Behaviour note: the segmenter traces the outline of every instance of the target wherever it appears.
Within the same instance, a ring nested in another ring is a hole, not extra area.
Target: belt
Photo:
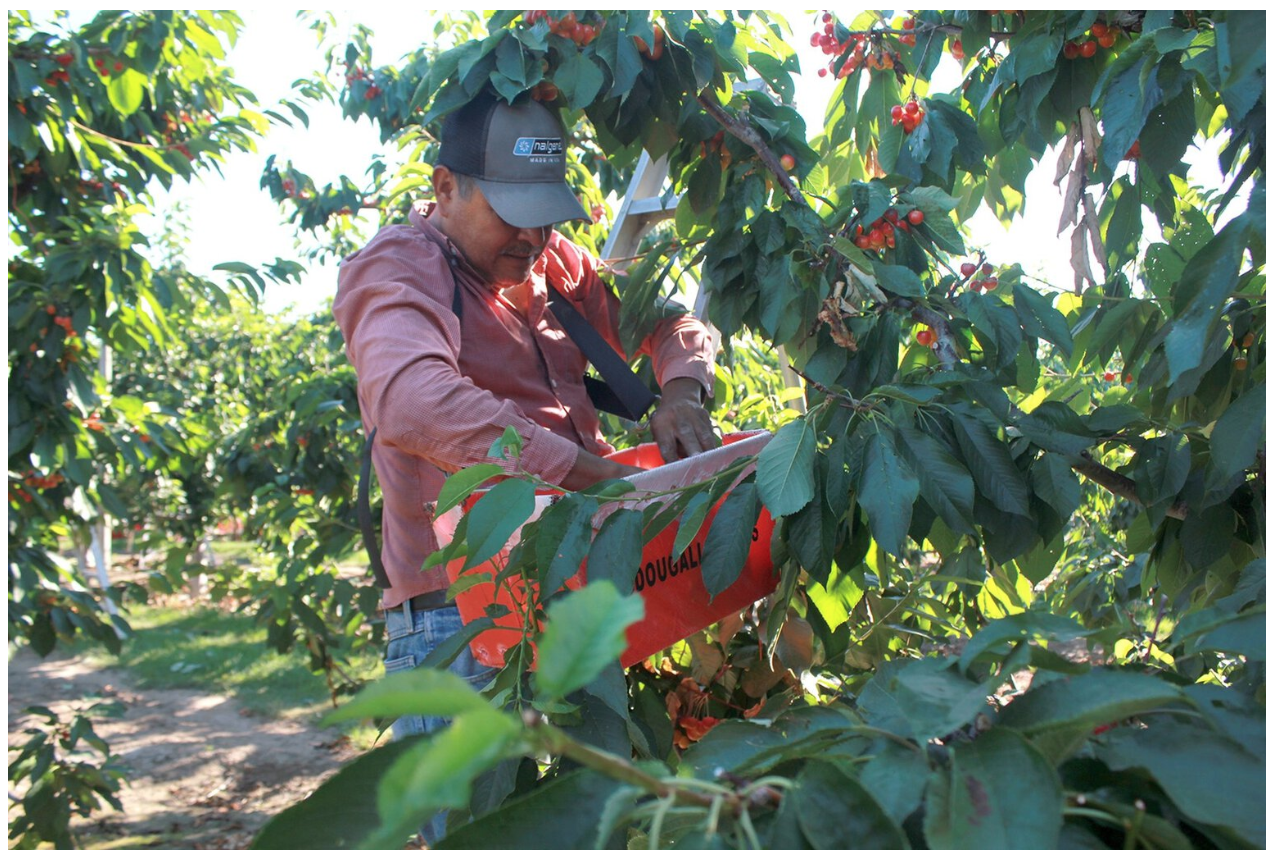
[[[454,605],[446,599],[446,590],[437,590],[413,596],[408,602],[411,609],[417,611],[430,611]]]

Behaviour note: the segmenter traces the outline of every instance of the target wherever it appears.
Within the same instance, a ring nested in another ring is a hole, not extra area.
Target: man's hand
[[[606,479],[621,478],[643,472],[640,468],[621,464],[585,451],[580,448],[574,465],[560,486],[573,491],[582,490]]]
[[[653,438],[667,463],[717,447],[722,443],[714,432],[710,417],[701,402],[702,386],[692,378],[674,378],[664,385],[660,402],[649,420]]]

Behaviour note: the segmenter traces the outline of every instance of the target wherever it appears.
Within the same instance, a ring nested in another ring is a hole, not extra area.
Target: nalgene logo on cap
[[[564,149],[562,138],[543,138],[521,137],[516,140],[513,152],[514,156],[532,157],[532,162],[538,162],[538,158],[558,158],[562,157]]]

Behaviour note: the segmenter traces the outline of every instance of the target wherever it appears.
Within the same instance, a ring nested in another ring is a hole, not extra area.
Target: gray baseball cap
[[[444,120],[438,164],[473,178],[496,213],[507,223],[518,228],[538,228],[570,220],[591,220],[565,180],[565,131],[556,115],[540,103],[530,100],[518,105],[511,105],[488,93],[483,93],[465,106],[448,115]]]

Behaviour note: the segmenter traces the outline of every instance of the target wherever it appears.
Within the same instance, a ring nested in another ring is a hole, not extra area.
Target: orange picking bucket
[[[703,545],[722,498],[707,515],[699,533],[680,556],[672,556],[677,527],[673,522],[646,544],[636,569],[634,591],[644,599],[645,617],[627,630],[627,648],[621,657],[621,665],[628,667],[772,593],[778,584],[769,553],[774,521],[764,507],[750,535],[751,547],[738,580],[711,599],[702,580]],[[647,470],[627,478],[641,491],[662,491],[703,481],[741,457],[757,454],[772,436],[768,431],[726,435],[722,447],[667,465],[653,442],[611,454],[610,459]],[[492,667],[504,666],[505,652],[522,641],[521,626],[513,598],[524,598],[517,585],[497,587],[484,581],[457,594],[455,600],[461,619],[467,623],[486,615],[486,607],[493,603],[504,605],[510,612],[496,621],[496,627],[480,633],[470,644],[477,661]],[[488,562],[463,572],[464,559],[455,559],[446,566],[452,585],[464,574],[490,573],[494,576],[521,535],[518,530],[502,552]],[[530,519],[536,519],[558,494],[546,491],[536,495],[536,508]],[[587,581],[586,565],[566,583],[568,588],[578,588]],[[610,511],[603,509],[592,521],[595,533]],[[464,504],[466,511],[483,495],[477,491]]]

